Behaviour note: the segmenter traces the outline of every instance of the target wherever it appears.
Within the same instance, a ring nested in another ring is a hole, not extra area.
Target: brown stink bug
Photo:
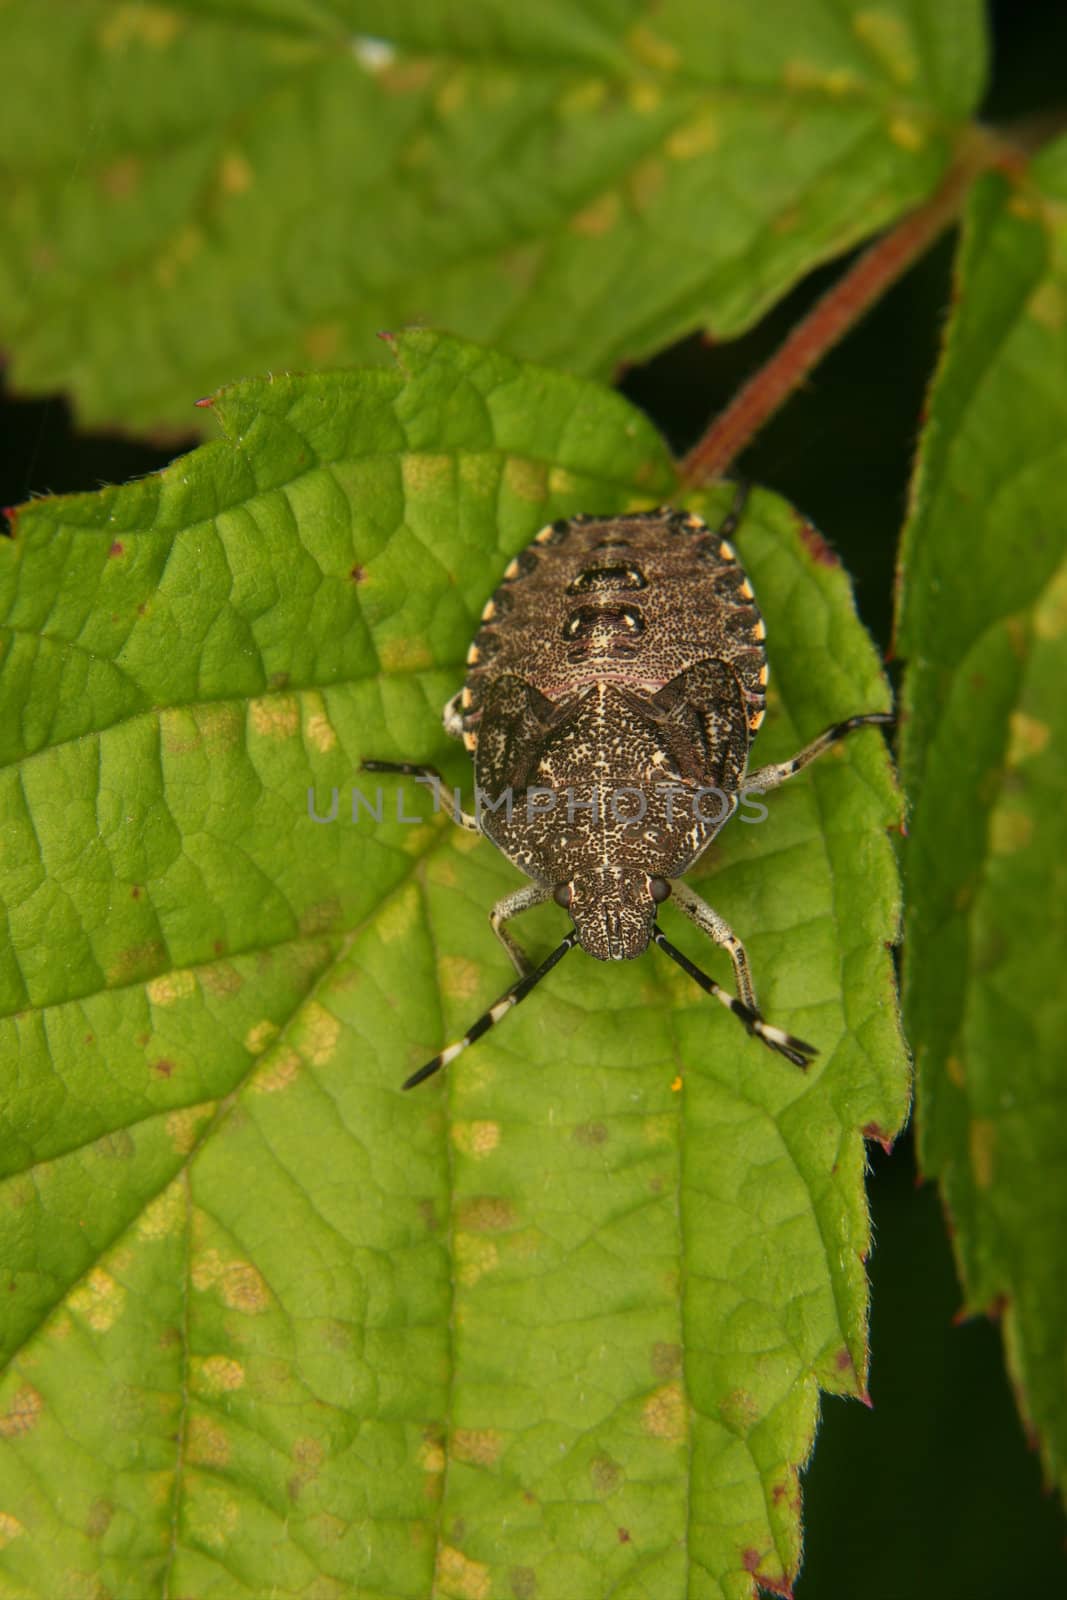
[[[887,712],[860,714],[832,726],[790,760],[747,771],[750,745],[763,720],[768,673],[764,626],[749,582],[729,539],[743,512],[744,491],[715,533],[693,513],[666,508],[628,515],[581,515],[546,526],[509,566],[487,606],[467,658],[467,683],[444,709],[445,730],[462,739],[475,761],[476,813],[465,813],[430,766],[366,761],[366,770],[404,774],[432,783],[458,825],[487,835],[533,882],[504,897],[490,912],[491,925],[518,970],[519,979],[467,1032],[405,1081],[410,1089],[450,1062],[504,1016],[578,943],[597,960],[634,959],[653,941],[769,1047],[804,1068],[817,1050],[765,1021],[759,1011],[744,945],[721,916],[678,879],[697,861],[746,793],[764,793],[791,777],[853,729],[892,722]],[[729,994],[668,941],[656,924],[657,907],[671,895],[678,909],[730,954],[738,995]],[[534,970],[507,927],[510,918],[552,898],[570,914],[573,926],[560,945]]]

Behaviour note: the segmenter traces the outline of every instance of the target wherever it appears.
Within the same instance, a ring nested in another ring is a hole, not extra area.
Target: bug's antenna
[[[540,966],[517,981],[474,1023],[460,1040],[448,1046],[405,1081],[401,1087],[405,1090],[413,1088],[450,1063],[459,1054],[502,1019],[510,1009],[520,1003],[578,942],[577,930],[572,927],[571,931]]]
[[[748,1032],[757,1036],[770,1048],[783,1055],[799,1068],[806,1068],[817,1053],[816,1048],[765,1022],[760,1015],[724,989],[694,964],[664,936],[658,926],[654,925],[652,931],[653,941],[704,990],[714,997],[742,1021]]]

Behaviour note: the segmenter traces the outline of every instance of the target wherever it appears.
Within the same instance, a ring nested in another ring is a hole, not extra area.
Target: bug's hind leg
[[[671,884],[672,897],[681,912],[716,943],[728,951],[734,968],[738,997],[732,997],[670,944],[656,927],[653,934],[654,941],[703,988],[739,1018],[749,1032],[760,1038],[768,1047],[783,1055],[798,1067],[806,1068],[817,1052],[814,1047],[765,1021],[759,1011],[746,952],[742,943],[724,919],[683,883],[676,881]]]
[[[890,726],[895,720],[892,714],[886,711],[854,716],[831,726],[790,760],[765,766],[748,774],[744,785],[746,792],[756,791],[763,793],[775,788],[803,769],[850,732],[866,726]]]
[[[456,824],[471,832],[478,833],[482,831],[475,816],[463,810],[459,798],[459,793],[448,788],[437,769],[427,765],[365,760],[361,764],[361,770],[413,777],[416,781],[429,785],[433,792],[435,809],[444,809]]]
[[[506,930],[504,924],[513,917],[552,898],[554,890],[539,884],[530,884],[515,891],[498,901],[490,912],[490,920],[493,931],[508,953],[520,977],[526,977],[532,970],[532,966],[525,952],[511,933]]]

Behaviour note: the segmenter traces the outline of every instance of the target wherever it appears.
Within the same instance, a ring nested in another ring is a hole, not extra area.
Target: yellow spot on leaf
[[[234,1391],[242,1387],[246,1380],[245,1370],[240,1363],[226,1356],[217,1355],[205,1358],[199,1367],[200,1387],[207,1393],[215,1394]]]
[[[1033,833],[1033,820],[1029,813],[1014,809],[1003,807],[994,811],[990,819],[989,840],[990,852],[995,855],[1014,854],[1030,845]]]
[[[559,101],[559,112],[565,116],[586,114],[598,110],[606,98],[608,86],[604,78],[590,78],[578,82],[564,92]]]
[[[554,495],[573,495],[582,490],[584,486],[583,480],[567,469],[562,467],[555,466],[550,469],[549,478],[549,492]]]
[[[238,1527],[240,1516],[238,1504],[224,1491],[199,1484],[185,1496],[183,1514],[190,1534],[194,1542],[199,1541],[214,1549],[223,1548]]]
[[[679,126],[668,136],[665,146],[668,155],[674,160],[686,160],[715,150],[719,143],[720,135],[718,123],[709,111],[703,110],[698,115]]]
[[[412,672],[424,670],[433,664],[432,654],[425,640],[399,637],[393,637],[380,641],[378,649],[379,658],[383,669],[387,672]]]
[[[195,223],[188,223],[174,235],[156,261],[155,274],[158,282],[165,288],[170,288],[176,280],[181,269],[187,266],[199,255],[205,244],[205,235]]]
[[[657,84],[646,79],[637,78],[630,83],[627,90],[627,99],[631,108],[639,115],[649,115],[658,108],[663,98],[662,90]]]
[[[640,213],[649,209],[662,192],[666,178],[666,169],[662,160],[657,157],[651,156],[639,161],[630,174],[627,181],[627,193],[634,210]]]
[[[156,1240],[167,1237],[177,1232],[184,1223],[185,1213],[185,1194],[182,1182],[177,1180],[172,1183],[148,1204],[139,1219],[137,1229],[139,1237],[148,1240]]]
[[[548,468],[544,463],[519,456],[507,456],[504,467],[504,482],[508,490],[519,499],[534,504],[541,504],[546,496]]]
[[[402,846],[404,852],[412,856],[418,857],[424,854],[429,848],[433,840],[435,831],[432,824],[427,823],[422,825],[406,827]]]
[[[966,1082],[965,1070],[961,1061],[956,1056],[949,1056],[946,1060],[946,1072],[951,1082],[959,1089],[964,1089]]]
[[[510,1200],[502,1196],[491,1196],[487,1195],[473,1198],[462,1203],[458,1212],[459,1226],[472,1233],[484,1233],[504,1231],[513,1227],[517,1220],[515,1210]]]
[[[4,1548],[14,1539],[21,1535],[25,1530],[17,1518],[6,1512],[0,1512],[0,1549]]]
[[[650,1355],[650,1364],[653,1375],[659,1378],[675,1377],[682,1370],[683,1350],[678,1343],[658,1341],[653,1344]]]
[[[99,181],[100,187],[104,194],[112,199],[119,200],[127,199],[135,193],[140,184],[143,167],[141,160],[134,156],[127,156],[119,159],[101,171]]]
[[[213,1418],[195,1414],[189,1418],[186,1435],[186,1454],[190,1463],[217,1468],[228,1465],[230,1458],[230,1441],[223,1429]]]
[[[642,1423],[646,1431],[654,1437],[679,1442],[687,1436],[687,1418],[685,1401],[680,1384],[670,1383],[657,1390],[645,1403],[642,1413]]]
[[[222,1300],[231,1309],[250,1315],[257,1315],[267,1310],[269,1305],[269,1291],[260,1273],[251,1263],[235,1260],[227,1263],[222,1272],[219,1285]]]
[[[661,1113],[648,1116],[642,1121],[641,1130],[646,1144],[655,1147],[676,1144],[678,1137],[678,1127],[676,1114]]]
[[[642,23],[630,29],[626,39],[626,46],[633,57],[646,66],[662,71],[671,72],[679,66],[681,58],[678,48],[669,41],[658,36]]]
[[[598,197],[581,211],[572,217],[569,225],[572,232],[587,237],[598,237],[610,231],[617,223],[620,217],[621,207],[619,195],[612,190]]]
[[[502,1437],[496,1430],[490,1429],[475,1430],[471,1429],[456,1429],[452,1434],[450,1452],[453,1458],[481,1466],[493,1466],[499,1458],[502,1448]]]
[[[295,1081],[301,1067],[301,1059],[296,1051],[289,1049],[271,1057],[252,1077],[250,1085],[253,1092],[269,1094],[283,1091]]]
[[[9,1439],[23,1436],[28,1433],[35,1427],[43,1408],[42,1396],[31,1385],[24,1385],[17,1390],[12,1399],[8,1411],[0,1417],[0,1439]]]
[[[887,11],[872,9],[855,14],[852,23],[854,33],[878,60],[894,82],[901,86],[910,85],[917,77],[919,65],[918,53],[911,33],[899,16]]]
[[[723,1397],[718,1408],[722,1422],[731,1432],[741,1437],[746,1437],[760,1417],[760,1408],[753,1395],[744,1389],[739,1388],[731,1391]]]
[[[672,1092],[677,1093],[681,1091],[683,1087],[683,1077],[679,1074],[672,1080],[671,1087]]]
[[[496,1149],[500,1141],[500,1129],[497,1123],[489,1121],[456,1122],[451,1129],[454,1144],[463,1154],[476,1158],[483,1158]]]
[[[186,970],[177,970],[160,976],[147,984],[147,997],[153,1005],[166,1006],[193,996],[196,991],[196,978],[193,972]]]
[[[1049,641],[1059,639],[1067,629],[1067,565],[1063,565],[1057,572],[1035,608],[1033,620],[1034,632],[1039,639]]]
[[[103,51],[116,51],[134,42],[162,49],[171,43],[184,26],[184,19],[169,8],[160,5],[136,3],[126,3],[109,8],[99,27],[97,36]]]
[[[438,980],[442,993],[449,998],[461,1001],[471,999],[477,994],[480,984],[480,970],[477,965],[464,957],[454,956],[442,956],[438,963]]]
[[[926,140],[926,131],[917,121],[902,115],[892,117],[888,126],[889,137],[897,146],[910,152],[916,152],[922,148]]]
[[[437,1561],[436,1586],[439,1592],[459,1600],[489,1600],[491,1592],[491,1578],[489,1566],[469,1559],[460,1550],[447,1545],[440,1548]]]
[[[322,1443],[317,1437],[304,1435],[293,1440],[292,1458],[303,1470],[306,1481],[311,1481],[317,1474],[325,1458],[325,1451]]]
[[[439,494],[444,490],[450,490],[453,484],[454,460],[452,455],[411,452],[401,455],[401,467],[404,491],[407,495]]]
[[[427,865],[427,875],[434,885],[451,888],[455,886],[458,880],[454,864],[444,856],[434,856]]]
[[[71,1310],[82,1316],[95,1332],[106,1332],[112,1327],[124,1310],[126,1299],[126,1290],[102,1268],[94,1268],[85,1281],[77,1286],[68,1297],[68,1304]]]
[[[312,361],[318,365],[325,364],[333,360],[340,350],[344,334],[344,329],[341,323],[333,322],[313,325],[305,330],[302,336],[303,347]]]
[[[414,885],[409,885],[386,902],[379,911],[376,920],[376,932],[380,941],[387,944],[406,939],[414,928],[418,907],[418,894]]]
[[[437,70],[434,61],[427,58],[408,58],[381,66],[378,74],[378,83],[389,93],[417,93],[424,89],[432,81]]]
[[[1067,304],[1062,287],[1052,279],[1045,279],[1030,296],[1026,308],[1030,317],[1044,327],[1052,331],[1058,332],[1067,320]]]
[[[465,73],[454,72],[438,86],[434,96],[434,105],[438,114],[443,117],[454,115],[466,102],[469,91],[469,81]]]
[[[201,1126],[214,1115],[215,1102],[207,1102],[198,1106],[181,1109],[169,1114],[166,1119],[165,1128],[174,1148],[179,1154],[188,1155],[195,1147]]]
[[[291,737],[298,732],[300,724],[300,711],[298,699],[291,696],[275,695],[249,701],[248,708],[253,730],[262,737],[285,738]]]
[[[306,736],[314,748],[322,753],[327,753],[337,746],[337,735],[324,711],[315,711],[308,716],[306,726]]]
[[[982,1189],[988,1189],[993,1181],[994,1169],[994,1160],[997,1138],[997,1126],[992,1120],[984,1118],[974,1118],[970,1124],[969,1131],[969,1149],[971,1164],[977,1186]]]
[[[440,1440],[436,1438],[425,1438],[420,1447],[418,1457],[419,1464],[423,1471],[433,1474],[441,1474],[445,1471],[446,1461],[445,1451]]]
[[[242,152],[236,149],[230,149],[223,154],[218,171],[218,180],[221,190],[228,194],[240,194],[246,192],[251,186],[254,180],[253,169]]]
[[[310,904],[301,912],[298,924],[301,936],[305,938],[324,932],[330,932],[335,928],[341,915],[341,906],[339,901],[334,898]],[[317,964],[319,957],[311,965]]]
[[[276,1023],[269,1019],[264,1019],[251,1027],[247,1032],[244,1039],[244,1047],[250,1054],[259,1055],[264,1051],[279,1031]]]
[[[1011,713],[1009,720],[1009,741],[1006,764],[1016,767],[1029,758],[1041,753],[1047,746],[1051,733],[1049,726],[1021,711]]]
[[[298,1044],[302,1055],[311,1065],[321,1066],[329,1062],[335,1052],[341,1029],[340,1021],[316,1001],[309,1001],[301,1014]]]
[[[836,68],[828,71],[812,62],[801,58],[794,58],[785,64],[783,71],[783,80],[787,89],[799,92],[817,92],[839,98],[855,91],[859,85],[855,75],[847,68]]]
[[[495,1269],[499,1263],[499,1252],[494,1242],[474,1235],[456,1233],[454,1243],[458,1280],[464,1285],[473,1286],[485,1275]]]
[[[245,980],[233,966],[226,962],[220,962],[200,969],[199,980],[205,990],[218,995],[228,995],[238,993],[243,986]]]

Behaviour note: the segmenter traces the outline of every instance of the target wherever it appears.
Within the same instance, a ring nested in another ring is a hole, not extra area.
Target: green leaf
[[[214,401],[225,436],[142,483],[24,507],[0,555],[6,705],[0,869],[7,928],[0,1254],[10,1276],[2,1306],[0,1595],[57,1594],[84,1573],[112,1595],[590,1596],[750,1596],[758,1579],[786,1593],[800,1555],[798,1470],[812,1446],[820,1389],[862,1395],[867,1373],[863,1134],[889,1139],[908,1096],[887,951],[899,908],[887,828],[898,804],[881,737],[860,733],[768,800],[769,821],[728,830],[705,866],[706,891],[746,938],[766,1013],[821,1049],[808,1076],[771,1054],[655,953],[622,968],[574,954],[520,1010],[422,1092],[402,1094],[402,1077],[466,1025],[510,979],[485,914],[518,876],[491,847],[431,813],[429,800],[384,780],[383,821],[348,815],[361,757],[441,759],[459,783],[468,764],[439,726],[482,605],[511,556],[555,516],[647,505],[672,495],[673,466],[650,424],[607,390],[421,332],[397,340],[395,368],[237,384]],[[737,539],[768,619],[775,691],[758,758],[783,757],[838,716],[885,705],[886,689],[841,571],[789,506],[757,491]],[[729,962],[665,907],[670,934],[727,983]],[[523,921],[532,951],[558,938],[561,912],[546,906]],[[344,796],[336,823],[311,820],[308,788],[325,816],[333,785]],[[730,502],[726,489],[694,502],[717,520]]]
[[[252,7],[202,0],[167,6],[104,0],[9,0],[4,9],[6,92],[0,105],[0,182],[6,242],[0,261],[0,337],[12,353],[12,381],[25,393],[69,389],[85,422],[194,428],[193,399],[245,373],[370,360],[375,329],[427,321],[578,372],[604,375],[699,327],[722,339],[742,331],[807,271],[928,196],[982,87],[983,44],[978,0],[764,0],[758,5],[671,0],[650,12],[636,0],[465,1],[463,7],[412,0],[260,0]]]
[[[1021,189],[1000,178],[984,179],[973,197],[958,264],[958,299],[930,406],[903,555],[899,642],[908,665],[903,762],[913,808],[907,852],[908,918],[905,951],[907,1014],[918,1066],[921,1159],[938,1178],[951,1216],[967,1311],[1002,1311],[1006,1353],[1024,1417],[1036,1428],[1047,1473],[1067,1484],[1067,1404],[1063,1352],[1067,1336],[1067,1281],[1063,1254],[1067,1209],[1062,1130],[1067,1107],[1067,1002],[1060,972],[1067,928],[1067,777],[1063,691],[1067,652],[1067,141],[1043,153]]]

